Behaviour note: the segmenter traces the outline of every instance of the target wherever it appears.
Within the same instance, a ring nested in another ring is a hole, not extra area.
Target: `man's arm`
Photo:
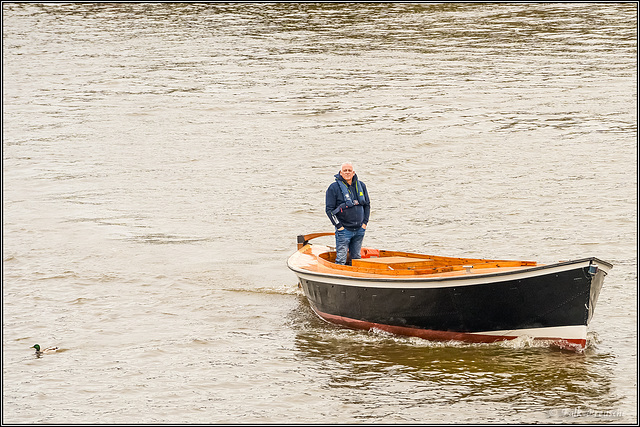
[[[363,187],[365,199],[364,212],[364,217],[363,221],[364,227],[365,229],[369,221],[370,211],[370,201],[366,185],[363,184]]]
[[[335,194],[334,185],[330,185],[326,192],[325,209],[328,217],[333,225],[337,228],[342,228],[342,225],[336,216],[333,212],[337,207],[338,203],[337,198]]]

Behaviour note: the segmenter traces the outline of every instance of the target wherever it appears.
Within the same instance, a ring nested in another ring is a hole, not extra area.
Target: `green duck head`
[[[40,348],[39,344],[36,344],[30,348],[33,348],[37,351],[35,352],[40,352]]]

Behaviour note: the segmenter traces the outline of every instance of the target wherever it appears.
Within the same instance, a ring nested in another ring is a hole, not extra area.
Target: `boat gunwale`
[[[409,275],[395,276],[381,275],[373,277],[351,276],[352,275],[313,271],[291,265],[291,257],[301,252],[302,249],[292,255],[287,261],[287,265],[292,271],[317,277],[336,278],[364,282],[389,282],[393,283],[410,282],[444,282],[464,280],[483,279],[494,277],[510,276],[537,271],[580,264],[587,262],[600,264],[609,269],[613,268],[613,265],[596,257],[590,257],[573,260],[541,265],[531,266],[526,266],[508,271],[497,272],[468,274],[455,276],[437,277],[427,277],[427,275],[413,276]],[[608,270],[602,269],[604,275],[608,274]],[[317,258],[317,255],[311,255]]]

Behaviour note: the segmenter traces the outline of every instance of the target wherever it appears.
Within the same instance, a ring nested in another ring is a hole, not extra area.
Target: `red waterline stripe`
[[[312,307],[316,314],[327,321],[355,329],[369,330],[374,328],[397,335],[412,336],[428,340],[441,341],[451,341],[451,340],[474,343],[491,343],[510,340],[518,338],[517,336],[502,336],[445,331],[441,331],[408,327],[387,325],[363,321],[345,317],[324,313]],[[586,345],[586,339],[570,339],[554,337],[533,337],[537,340],[546,340],[550,341],[555,345],[563,349],[570,350],[583,350]]]

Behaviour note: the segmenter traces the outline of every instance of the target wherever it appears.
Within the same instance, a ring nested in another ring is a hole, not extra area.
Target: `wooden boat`
[[[334,233],[316,233],[298,236],[298,250],[288,260],[288,266],[296,275],[313,311],[326,321],[352,328],[368,330],[374,328],[391,333],[442,341],[454,340],[477,343],[488,343],[525,336],[549,341],[563,348],[581,350],[587,345],[587,331],[605,277],[613,265],[594,257],[543,265],[530,261],[457,258],[366,248],[361,251],[362,258],[353,260],[351,265],[335,265],[335,249],[329,246],[310,244],[310,239]]]

